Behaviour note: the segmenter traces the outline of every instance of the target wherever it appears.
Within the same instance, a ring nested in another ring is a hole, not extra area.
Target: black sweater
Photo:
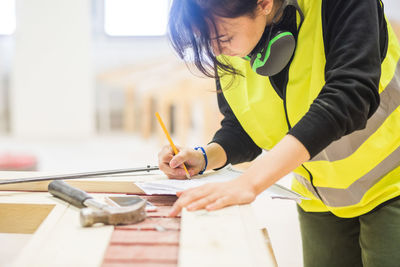
[[[387,27],[379,0],[322,0],[322,25],[326,59],[325,74],[325,84],[318,96],[311,105],[309,110],[297,124],[288,126],[288,133],[298,139],[305,146],[312,158],[333,142],[343,136],[364,128],[367,121],[377,109],[379,105],[379,95],[378,90],[381,71],[381,63],[386,56],[387,44]],[[262,150],[258,147],[241,126],[222,93],[217,94],[219,108],[224,117],[221,123],[221,127],[216,133],[212,141],[221,145],[227,154],[227,163],[234,164],[252,160],[260,154]],[[284,99],[288,76],[290,62],[287,67],[275,76],[270,77],[271,83],[279,96]],[[294,8],[293,11],[285,12],[281,23],[286,23],[292,33],[297,37],[297,31]],[[217,89],[221,88],[217,79]]]

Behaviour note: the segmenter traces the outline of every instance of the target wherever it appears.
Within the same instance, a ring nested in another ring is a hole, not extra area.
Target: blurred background
[[[184,64],[175,55],[165,35],[170,0],[137,1],[123,0],[0,0],[0,169],[21,170],[81,170],[122,167],[156,163],[158,149],[167,142],[155,120],[154,111],[160,112],[176,143],[185,146],[193,146],[207,143],[218,128],[221,117],[217,107],[214,81],[189,72]],[[400,2],[395,0],[385,0],[386,14],[395,25],[400,19]]]
[[[212,137],[221,119],[217,106],[214,81],[189,72],[184,64],[176,57],[165,36],[168,11],[170,0],[139,1],[133,0],[0,0],[0,170],[79,171],[103,170],[117,168],[139,167],[157,163],[157,153],[167,141],[155,119],[154,112],[158,111],[167,125],[176,144],[187,146],[206,145]],[[301,242],[294,203],[276,200],[266,211],[270,219],[266,221],[279,266],[301,266]],[[384,0],[386,14],[400,37],[400,0]]]
[[[183,146],[193,146],[207,143],[217,128],[221,118],[217,107],[214,81],[190,73],[183,62],[176,57],[165,35],[170,0],[139,1],[119,0],[0,0],[0,169],[17,170],[88,170],[138,166],[157,163],[157,152],[167,141],[155,119],[154,112],[158,111],[169,129],[176,143]]]

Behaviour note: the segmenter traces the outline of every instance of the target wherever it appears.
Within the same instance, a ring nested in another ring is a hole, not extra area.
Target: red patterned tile
[[[144,198],[156,206],[172,206],[177,199],[177,196],[171,195],[153,195],[149,196],[145,195],[140,196],[143,198]]]
[[[162,244],[165,245],[178,245],[179,241],[179,231],[170,230],[164,231],[156,231],[152,230],[148,231],[130,230],[115,230],[112,236],[110,241],[111,245],[117,244],[121,245],[122,244],[139,244],[158,245]]]
[[[130,225],[118,226],[114,229],[121,230],[152,230],[163,229],[161,228],[168,230],[179,230],[180,228],[180,219],[178,218],[167,218],[151,217],[147,217],[145,221],[135,224]],[[148,216],[152,214],[153,213],[148,213]]]
[[[150,217],[168,217],[169,214],[171,210],[171,207],[169,206],[157,206],[157,211],[153,212],[147,212],[147,216]],[[180,218],[180,215],[176,217],[179,218]]]
[[[137,224],[122,226],[116,226],[113,234],[111,238],[109,246],[104,256],[103,267],[177,267],[178,252],[179,248],[180,222],[180,217],[172,218],[168,217],[171,207],[178,197],[175,196],[141,196],[157,206],[157,212],[148,212],[146,220]]]
[[[177,264],[175,263],[153,263],[135,262],[105,262],[107,263],[103,263],[102,267],[177,267]]]
[[[142,245],[134,245],[130,246],[122,245],[111,245],[108,249],[105,255],[104,262],[105,263],[119,262],[117,263],[129,262],[168,263],[172,264],[177,263],[178,253],[178,246],[160,245],[154,245],[150,246]]]

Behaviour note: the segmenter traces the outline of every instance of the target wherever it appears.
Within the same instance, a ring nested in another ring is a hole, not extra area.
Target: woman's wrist
[[[217,143],[211,143],[204,147],[207,155],[208,161],[208,163],[207,170],[214,169],[216,169],[224,166],[227,160],[227,157],[225,151],[222,147],[222,146]]]
[[[199,173],[200,175],[204,173],[206,171],[208,164],[208,160],[206,152],[204,148],[200,146],[199,147],[195,147],[195,150],[201,152],[201,153],[203,157],[203,162],[202,167]]]
[[[200,146],[195,148],[194,148],[197,153],[199,160],[202,162],[201,167],[199,174],[207,170],[213,169],[217,169],[224,166],[226,163],[227,157],[225,151],[222,147],[222,146],[216,143],[211,143],[204,147],[201,147],[204,149],[204,153]]]

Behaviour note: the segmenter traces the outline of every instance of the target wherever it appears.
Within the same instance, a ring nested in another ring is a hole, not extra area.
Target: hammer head
[[[146,218],[146,210],[145,212],[146,201],[144,200],[130,206],[118,207],[108,207],[102,210],[95,210],[88,208],[81,209],[80,214],[80,221],[82,226],[87,227],[91,226],[96,223],[101,223],[110,225],[114,225],[133,224],[142,221]]]

